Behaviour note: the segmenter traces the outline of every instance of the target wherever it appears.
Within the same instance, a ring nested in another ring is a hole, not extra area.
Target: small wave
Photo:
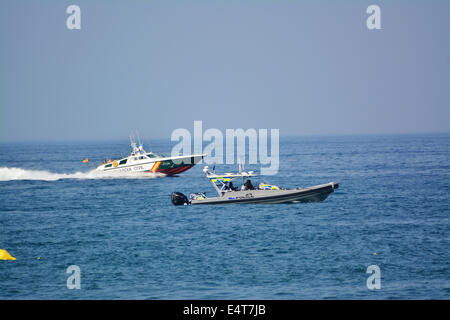
[[[163,174],[158,173],[138,172],[125,173],[123,172],[108,172],[98,171],[94,169],[86,172],[64,173],[56,173],[43,170],[35,170],[12,167],[0,167],[0,181],[27,180],[55,181],[63,179],[131,179],[156,178],[166,176]]]

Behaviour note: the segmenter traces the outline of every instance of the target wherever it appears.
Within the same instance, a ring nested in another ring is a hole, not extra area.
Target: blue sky
[[[203,120],[203,128],[278,128],[281,135],[311,135],[450,132],[450,1],[444,1],[115,1],[0,1],[0,141],[127,139],[131,130],[139,130],[141,136],[147,138],[168,138],[176,127],[193,130],[193,120]],[[81,30],[69,30],[66,26],[66,7],[76,3],[81,9]],[[381,9],[381,30],[367,30],[367,6],[377,4]]]

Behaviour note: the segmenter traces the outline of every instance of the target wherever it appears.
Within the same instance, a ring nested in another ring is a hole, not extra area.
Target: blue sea
[[[173,206],[170,197],[172,191],[188,193],[205,191],[210,196],[216,194],[202,173],[202,165],[198,165],[177,177],[129,178],[101,178],[91,174],[89,165],[110,157],[128,155],[128,140],[111,142],[0,143],[0,247],[16,257],[16,261],[0,261],[0,299],[450,299],[450,134],[429,135],[381,135],[282,137],[280,141],[280,168],[277,175],[263,177],[267,182],[288,188],[309,186],[336,181],[341,186],[321,203],[264,205]],[[379,266],[381,288],[370,290],[367,286],[367,268],[372,265]],[[80,289],[69,289],[67,268],[74,264],[80,268]],[[151,150],[168,154],[173,146],[168,140],[152,141]],[[234,172],[238,166],[216,165],[216,172]],[[258,171],[260,167],[247,165],[245,169]],[[88,156],[89,164],[81,163]]]

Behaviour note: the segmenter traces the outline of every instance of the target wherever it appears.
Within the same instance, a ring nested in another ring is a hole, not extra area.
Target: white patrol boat
[[[249,178],[257,176],[253,171],[236,173],[226,173],[221,176],[209,171],[207,165],[203,170],[206,176],[218,193],[218,197],[206,197],[205,193],[199,193],[191,194],[189,200],[184,194],[177,192],[172,192],[172,204],[177,205],[217,204],[242,203],[285,203],[308,202],[317,202],[325,200],[329,194],[340,186],[335,182],[303,188],[289,189],[282,189],[277,186],[261,183],[255,188]],[[243,185],[239,188],[234,186],[231,181],[237,178],[243,178]]]
[[[138,172],[161,173],[167,175],[174,175],[185,171],[191,168],[201,160],[206,154],[198,154],[179,156],[173,156],[167,157],[151,152],[146,152],[140,142],[139,148],[130,136],[130,140],[132,151],[129,156],[115,160],[110,159],[105,161],[96,168],[96,170],[107,172]]]

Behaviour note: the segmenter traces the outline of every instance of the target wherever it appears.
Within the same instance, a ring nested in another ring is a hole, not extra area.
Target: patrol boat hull
[[[191,168],[201,160],[204,155],[191,155],[185,157],[181,156],[177,157],[154,158],[146,157],[144,158],[131,156],[126,159],[117,160],[102,164],[96,169],[100,171],[113,172],[136,172],[159,173],[167,175],[174,175],[179,174]]]
[[[196,205],[215,204],[258,203],[270,204],[287,203],[319,202],[325,200],[333,191],[339,187],[338,183],[334,182],[305,188],[301,188],[286,190],[257,190],[235,191],[229,191],[218,197],[205,198],[200,200],[193,199],[184,204]],[[172,201],[175,205],[174,194],[172,194]]]
[[[167,157],[150,152],[146,152],[140,143],[139,148],[134,140],[130,135],[130,142],[132,150],[130,155],[121,159],[104,161],[103,163],[98,166],[96,170],[113,173],[161,173],[167,175],[175,175],[185,171],[191,168],[201,160],[202,160],[205,154],[198,154],[178,156],[173,156]]]

